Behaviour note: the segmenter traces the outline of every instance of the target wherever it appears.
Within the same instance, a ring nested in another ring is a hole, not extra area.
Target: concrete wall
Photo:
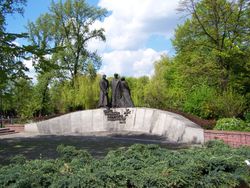
[[[70,134],[74,133],[79,134],[83,134],[97,132],[120,132],[124,131],[135,132],[163,136],[168,140],[173,142],[188,143],[204,143],[204,130],[194,123],[180,115],[173,113],[165,111],[155,109],[145,108],[128,108],[132,112],[127,116],[125,125],[117,121],[107,121],[107,115],[106,117],[102,109],[88,110],[75,112],[40,122],[33,123],[25,125],[25,131],[30,132],[46,134]],[[113,111],[117,111],[123,114],[126,109],[124,108],[113,109]]]

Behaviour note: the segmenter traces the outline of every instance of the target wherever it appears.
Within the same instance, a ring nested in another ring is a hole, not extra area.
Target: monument
[[[120,107],[119,104],[119,103],[121,96],[121,82],[119,78],[117,73],[115,73],[111,83],[112,94],[112,98],[111,102],[112,101],[111,105],[113,108]]]
[[[125,77],[123,77],[122,76],[120,85],[121,93],[120,106],[123,107],[127,108],[128,107],[134,107],[133,100],[132,102],[130,90],[128,85],[125,79]]]
[[[101,80],[100,81],[99,86],[100,84],[100,96],[98,104],[98,107],[108,107],[109,103],[108,95],[109,83],[107,79],[106,80],[106,75],[103,75]]]
[[[97,134],[106,135],[119,133],[128,134],[137,134],[156,135],[166,139],[169,142],[181,143],[204,144],[204,130],[194,123],[182,116],[181,115],[161,110],[149,108],[135,108],[131,98],[129,86],[124,78],[119,79],[118,74],[115,74],[111,83],[112,93],[112,108],[102,109],[87,110],[74,112],[40,122],[36,122],[25,125],[25,132],[30,132],[40,134],[54,134],[58,135],[77,134],[88,135]],[[109,105],[108,94],[109,84],[105,74],[100,81],[100,92],[99,107],[108,107]]]
[[[67,135],[75,134],[84,135],[99,135],[97,134],[106,135],[119,133],[130,134],[137,134],[156,135],[166,139],[169,142],[181,143],[204,144],[204,130],[193,122],[178,114],[151,108],[135,108],[126,108],[102,109],[86,110],[74,112],[43,121],[30,123],[25,125],[25,132],[40,134]]]
[[[131,96],[130,89],[125,79],[125,77],[122,77],[120,80],[117,73],[115,73],[111,83],[112,94],[111,99],[111,107],[114,108],[123,108],[134,107],[134,105]],[[108,92],[109,86],[107,78],[106,80],[106,75],[103,75],[103,77],[100,82],[100,96],[98,105],[99,109],[101,107],[109,107]]]

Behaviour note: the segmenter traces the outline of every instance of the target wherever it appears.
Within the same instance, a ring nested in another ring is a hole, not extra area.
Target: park
[[[41,1],[27,0],[0,0],[0,162],[0,187],[129,187],[203,187],[208,188],[217,187],[250,188],[250,26],[250,0],[147,0],[143,1],[137,0],[45,0]]]

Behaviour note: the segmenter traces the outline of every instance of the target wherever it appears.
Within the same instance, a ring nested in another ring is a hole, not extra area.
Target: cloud
[[[109,76],[113,76],[114,73],[117,73],[121,75],[139,77],[145,75],[149,76],[153,74],[153,70],[154,62],[159,59],[162,54],[166,53],[168,52],[164,51],[158,52],[150,48],[146,49],[141,49],[133,51],[129,50],[116,50],[109,52],[103,53],[103,65],[100,71],[98,72],[103,73],[104,73]]]
[[[99,72],[107,74],[108,76],[112,76],[116,72],[122,75],[129,76],[134,76],[153,75],[153,65],[154,61],[158,60],[163,53],[167,54],[167,43],[165,51],[157,51],[157,49],[151,49],[149,42],[155,36],[162,36],[167,42],[173,35],[174,29],[180,21],[179,16],[176,10],[179,0],[172,0],[170,1],[164,0],[100,0],[98,4],[99,7],[106,8],[111,14],[101,22],[99,21],[94,24],[93,28],[105,28],[106,43],[95,40],[91,41],[88,46],[90,50],[97,50],[103,60],[103,64]]]
[[[26,75],[31,78],[32,78],[33,82],[36,82],[36,72],[34,67],[33,64],[32,60],[31,59],[29,60],[23,60],[23,64],[30,70],[26,72]]]
[[[175,27],[179,21],[179,15],[177,15],[176,9],[178,6],[178,0],[172,0],[170,1],[162,0],[100,0],[98,6],[105,8],[111,12],[110,16],[104,19],[104,21],[96,24],[101,26],[105,29],[107,38],[107,46],[112,49],[121,50],[135,50],[144,47],[147,40],[150,36],[155,35],[162,35],[169,39],[172,35]]]

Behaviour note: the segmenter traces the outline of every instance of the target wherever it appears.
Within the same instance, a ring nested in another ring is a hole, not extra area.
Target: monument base
[[[72,134],[83,134],[85,135],[89,133],[102,132],[112,133],[125,132],[136,133],[160,136],[171,142],[198,144],[204,144],[204,130],[196,124],[182,116],[171,112],[148,108],[116,108],[108,110],[103,108],[104,109],[86,110],[71,113],[47,120],[33,123],[25,125],[25,131],[44,134],[55,134],[59,135]]]

